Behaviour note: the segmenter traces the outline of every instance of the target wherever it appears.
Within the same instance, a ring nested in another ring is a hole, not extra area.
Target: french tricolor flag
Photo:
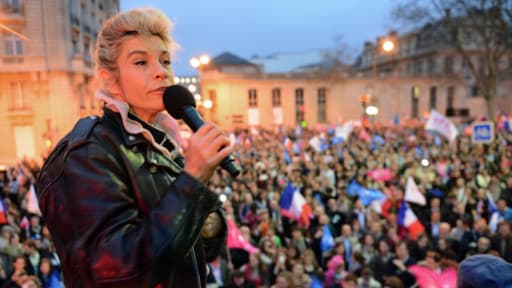
[[[7,209],[5,204],[2,198],[0,196],[0,224],[7,224]]]
[[[288,182],[281,196],[280,203],[281,211],[282,215],[290,218],[296,221],[301,225],[306,227],[310,225],[310,220],[313,216],[312,210],[307,203],[305,199],[299,191],[299,189],[295,187],[289,182]]]
[[[418,219],[412,210],[405,201],[402,201],[401,205],[398,211],[397,224],[407,229],[409,235],[409,239],[414,240],[421,234],[425,231],[425,227],[423,225]]]

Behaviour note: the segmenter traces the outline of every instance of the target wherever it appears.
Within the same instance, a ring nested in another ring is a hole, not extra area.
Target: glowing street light
[[[211,109],[213,105],[212,101],[209,99],[205,99],[203,102],[203,106],[207,109]]]
[[[200,65],[201,64],[199,59],[194,57],[195,58],[191,58],[190,61],[191,66],[195,67],[193,68],[198,68]]]
[[[371,116],[375,116],[377,115],[379,111],[378,107],[371,105],[369,106],[367,106],[365,111],[367,115]]]
[[[393,50],[394,48],[394,42],[388,39],[383,42],[382,47],[384,51],[389,52]]]
[[[191,84],[189,85],[188,86],[188,90],[192,93],[193,93],[197,92],[197,88],[196,85]]]
[[[205,65],[209,63],[210,61],[210,57],[207,55],[203,55],[199,57],[199,58],[200,65]]]
[[[203,65],[207,65],[210,61],[210,57],[207,55],[202,55],[198,57],[194,57],[190,59],[190,63],[192,67],[196,68],[196,69]]]

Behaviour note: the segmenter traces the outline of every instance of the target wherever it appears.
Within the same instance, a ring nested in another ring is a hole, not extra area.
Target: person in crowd
[[[407,269],[409,266],[416,264],[416,259],[411,258],[409,254],[409,250],[408,245],[406,241],[402,241],[396,244],[395,251],[395,257],[392,261],[394,270],[392,275],[397,276],[401,279],[403,284],[407,287],[410,287],[414,285],[416,281],[415,278]]]
[[[51,262],[51,259],[47,258],[41,258],[39,264],[37,276],[40,283],[41,283],[41,287],[46,288],[64,288],[59,271],[53,269]]]
[[[30,271],[35,272],[30,274],[35,274],[37,277],[38,273],[39,269],[38,269],[41,258],[36,242],[32,240],[26,240],[24,244],[24,248],[25,254],[28,260],[29,260],[27,264],[28,266],[27,270]]]
[[[232,273],[231,277],[231,281],[228,284],[223,287],[228,288],[256,288],[256,286],[250,281],[246,278],[245,273],[244,271],[240,270],[236,270]]]
[[[28,263],[26,256],[22,254],[23,255],[19,255],[14,259],[13,264],[13,271],[6,277],[6,281],[4,283],[3,287],[9,288],[12,287],[21,287],[21,284],[29,274],[28,270],[28,266],[27,261]],[[33,273],[32,273],[29,275],[33,275]]]
[[[287,288],[296,287],[295,284],[294,275],[289,271],[282,271],[277,276],[275,284],[270,287],[273,288]]]
[[[245,278],[252,283],[257,287],[262,286],[267,278],[267,272],[266,267],[261,261],[260,255],[258,253],[254,253],[249,255],[249,263],[245,265],[242,270],[245,272]]]
[[[325,130],[317,127],[281,127],[274,129],[237,129],[229,132],[234,140],[231,150],[243,167],[242,175],[233,180],[225,171],[215,168],[208,180],[200,181],[209,191],[226,198],[223,207],[235,223],[243,239],[258,251],[249,253],[241,248],[229,249],[227,255],[210,255],[228,269],[215,268],[215,262],[209,263],[208,284],[232,287],[254,286],[243,267],[250,265],[252,254],[259,255],[259,261],[267,270],[262,286],[286,285],[280,275],[286,272],[302,274],[302,281],[296,276],[292,285],[299,287],[338,287],[350,285],[365,285],[370,274],[383,287],[409,287],[411,278],[406,277],[410,266],[399,264],[410,258],[431,265],[435,271],[443,271],[448,267],[458,268],[459,263],[471,255],[497,255],[509,262],[510,216],[512,181],[512,134],[504,128],[496,128],[497,143],[472,145],[470,135],[460,134],[454,143],[450,143],[437,134],[424,130],[424,123],[406,121],[396,126],[366,123],[364,127],[354,126],[352,132],[339,143],[330,142],[336,137],[334,124]],[[29,159],[20,159],[20,163],[7,168],[4,178],[3,191],[7,222],[0,227],[10,232],[9,241],[0,242],[0,255],[7,278],[12,276],[16,256],[28,253],[25,240],[35,241],[40,254],[39,267],[50,256],[53,273],[60,274],[61,261],[54,248],[62,239],[53,237],[52,223],[40,217],[33,235],[27,234],[34,214],[26,210],[26,195],[32,181],[43,171]],[[408,176],[412,177],[427,200],[424,206],[412,204],[413,210],[426,231],[412,241],[399,223],[399,208],[405,195]],[[280,205],[283,189],[290,181],[313,211],[309,226],[284,215]],[[380,207],[362,204],[365,195],[351,190],[353,181],[364,188],[377,189],[388,198]],[[209,251],[210,243],[222,241],[224,231],[222,227],[215,238],[200,236],[194,247],[200,263],[204,263],[199,248]],[[367,174],[375,169],[389,169],[392,175],[391,180],[378,181]],[[172,182],[160,173],[160,169],[169,169],[165,162],[153,172],[155,183],[163,187]],[[134,135],[138,152],[155,146],[146,138],[137,138],[137,133],[127,133],[125,139]],[[183,166],[189,156],[188,144],[176,145],[183,157],[171,158]],[[122,219],[136,219],[122,230],[128,234],[138,232],[139,218],[130,216]],[[325,146],[320,152],[308,143],[314,136],[321,138]],[[142,203],[141,215],[149,213],[156,202],[141,201],[128,204]],[[194,266],[189,259],[182,266],[186,273],[179,274],[190,278]],[[340,241],[345,224],[350,229],[349,246]],[[219,276],[220,270],[238,271],[244,277]],[[70,154],[72,158],[89,144],[80,142]],[[116,240],[114,230],[100,230],[112,241]],[[166,199],[167,189],[154,194],[155,199]],[[407,242],[408,257],[396,248]],[[129,109],[128,120],[133,120],[139,109]],[[18,278],[20,285],[29,275],[23,271]],[[85,237],[101,247],[113,242],[95,242],[93,238]],[[142,171],[151,166],[150,160],[141,163]],[[286,257],[284,265],[279,264],[279,252]],[[419,164],[422,159],[429,159],[428,168]],[[282,144],[287,137],[294,144],[289,146]],[[380,137],[382,141],[374,144],[372,139]],[[173,145],[178,137],[168,137]],[[498,209],[493,213],[492,198]],[[214,210],[220,216],[223,227],[222,211]],[[42,208],[49,202],[41,200]],[[117,69],[125,75],[123,66]],[[430,257],[435,252],[440,259]],[[143,68],[150,63],[139,63]],[[13,285],[17,285],[10,279],[5,279]],[[163,146],[170,147],[166,139]],[[282,267],[272,274],[276,266]],[[214,280],[223,278],[222,284]],[[70,263],[67,257],[62,264]],[[37,185],[37,194],[42,188]],[[189,138],[190,143],[198,139]],[[144,126],[151,133],[155,131]]]
[[[106,21],[98,34],[95,50],[96,75],[99,83],[96,96],[105,103],[102,117],[91,116],[78,121],[73,130],[61,139],[43,165],[37,183],[37,194],[43,217],[49,228],[60,258],[65,287],[136,287],[160,285],[164,287],[202,287],[206,286],[207,262],[213,260],[225,243],[227,228],[218,195],[207,188],[208,182],[220,162],[232,152],[228,137],[212,123],[206,123],[190,137],[186,150],[181,150],[178,124],[164,112],[163,91],[175,81],[171,65],[171,55],[176,44],[170,36],[171,23],[161,11],[149,8],[140,8],[117,14]]]

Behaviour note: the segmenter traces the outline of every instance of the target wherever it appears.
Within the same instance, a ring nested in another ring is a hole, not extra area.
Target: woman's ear
[[[113,95],[120,94],[120,88],[117,79],[112,71],[109,71],[105,69],[101,69],[100,71],[99,69],[99,75],[100,83],[102,83],[103,89],[107,91],[111,94]]]

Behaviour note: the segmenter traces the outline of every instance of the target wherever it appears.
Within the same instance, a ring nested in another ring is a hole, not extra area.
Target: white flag
[[[458,134],[458,130],[453,122],[441,114],[434,110],[431,110],[430,116],[425,126],[425,130],[433,130],[438,132],[449,139],[450,142],[454,141]]]
[[[41,212],[39,208],[38,202],[35,191],[34,184],[30,185],[30,189],[29,192],[26,197],[27,203],[27,211],[30,213],[35,214],[41,216]]]
[[[426,200],[425,196],[418,188],[414,180],[411,176],[409,176],[407,181],[406,190],[404,198],[406,201],[418,204],[423,206],[426,205]]]
[[[309,143],[312,148],[317,152],[321,152],[322,151],[321,146],[321,141],[318,136],[314,136],[314,137],[310,139]]]
[[[347,141],[354,127],[354,125],[353,121],[348,121],[342,126],[340,126],[336,127],[335,133],[336,137],[340,137]]]

